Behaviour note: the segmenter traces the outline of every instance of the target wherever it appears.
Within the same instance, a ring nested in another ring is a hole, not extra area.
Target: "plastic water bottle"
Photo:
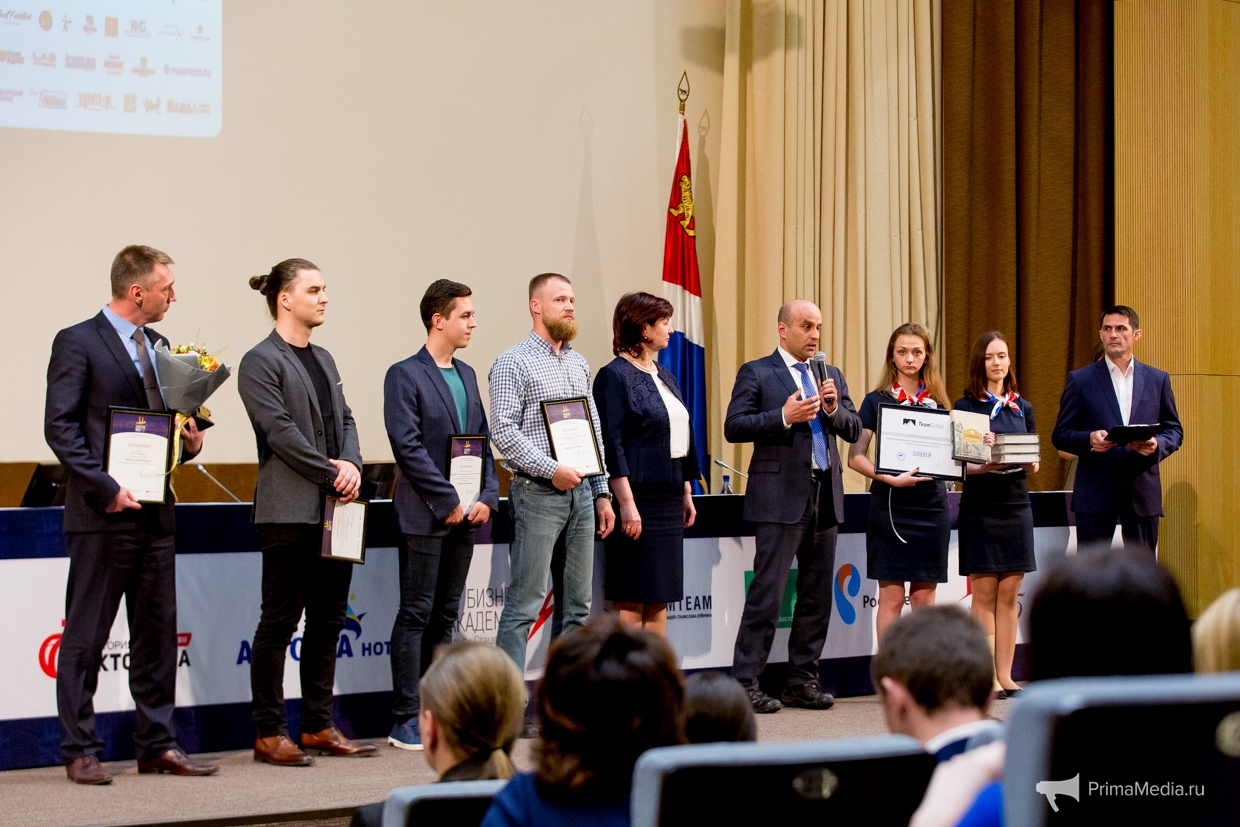
[[[722,477],[722,484],[719,493],[722,494],[735,494],[730,483],[730,475],[724,474]]]

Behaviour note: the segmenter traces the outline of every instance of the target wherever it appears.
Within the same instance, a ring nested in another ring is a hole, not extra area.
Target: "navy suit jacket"
[[[795,423],[785,430],[781,411],[789,395],[798,389],[778,349],[771,356],[743,364],[738,372],[725,420],[725,437],[730,443],[754,442],[754,449],[749,465],[743,516],[748,521],[794,524],[804,516],[812,485],[812,436],[809,423]],[[835,437],[839,436],[851,444],[859,438],[862,427],[840,369],[829,365],[828,374],[834,381],[837,393],[837,410],[834,418],[819,412],[819,419],[827,435],[831,483],[830,490],[837,523],[844,523],[844,504],[841,463]]]
[[[600,419],[606,466],[611,477],[627,477],[631,483],[674,483],[699,479],[699,471],[691,426],[688,453],[683,459],[672,460],[670,448],[670,419],[653,377],[618,356],[599,371],[594,383],[593,394]],[[674,377],[666,367],[656,362],[659,377],[683,405],[684,398]],[[673,468],[673,461],[681,467]]]
[[[1133,395],[1129,422],[1135,424],[1159,424],[1158,450],[1146,458],[1122,445],[1105,452],[1094,452],[1090,446],[1090,432],[1108,429],[1123,424],[1118,402],[1105,358],[1070,373],[1060,401],[1060,409],[1052,436],[1054,447],[1079,457],[1074,485],[1072,508],[1077,513],[1108,515],[1121,513],[1124,503],[1130,502],[1135,513],[1143,517],[1163,515],[1159,463],[1181,446],[1183,435],[1168,374],[1143,363],[1134,362]]]
[[[424,536],[441,536],[450,530],[442,521],[460,502],[456,489],[449,481],[450,436],[462,434],[476,434],[488,437],[484,461],[484,486],[479,499],[494,511],[498,508],[498,484],[491,447],[489,429],[480,396],[474,370],[458,358],[454,361],[465,388],[467,399],[466,430],[460,431],[456,405],[451,392],[432,356],[424,346],[417,354],[391,366],[386,374],[384,386],[384,413],[386,430],[399,471],[394,501],[399,530],[403,533]]]
[[[148,409],[142,378],[115,330],[102,311],[93,318],[57,332],[48,366],[45,414],[45,439],[68,473],[63,522],[64,532],[111,532],[135,529],[146,518],[157,519],[161,528],[171,534],[175,529],[172,491],[164,504],[144,504],[141,509],[106,514],[105,509],[114,500],[121,486],[103,469],[103,458],[107,429],[107,411],[110,406]],[[150,329],[144,328],[150,346],[169,340]],[[193,455],[183,451],[180,461],[191,459]]]

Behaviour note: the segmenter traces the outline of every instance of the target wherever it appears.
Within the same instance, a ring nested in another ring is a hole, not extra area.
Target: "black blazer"
[[[146,518],[157,519],[162,530],[172,533],[175,527],[172,491],[165,504],[143,504],[142,509],[110,514],[104,510],[115,498],[121,486],[103,470],[103,459],[109,405],[147,409],[148,405],[140,374],[108,318],[101,311],[93,318],[58,332],[54,340],[49,364],[45,414],[45,439],[68,473],[63,523],[65,532],[110,532],[134,529]],[[169,340],[150,329],[144,328],[150,345]],[[195,456],[183,450],[180,462]]]
[[[1074,512],[1089,514],[1118,514],[1124,502],[1131,502],[1134,512],[1140,516],[1161,516],[1163,512],[1159,463],[1181,446],[1183,435],[1168,374],[1143,363],[1135,362],[1130,422],[1136,424],[1159,424],[1162,431],[1156,436],[1159,449],[1146,458],[1122,445],[1105,452],[1095,452],[1090,448],[1089,435],[1096,430],[1108,430],[1123,423],[1106,360],[1101,359],[1069,374],[1060,402],[1060,408],[1051,439],[1057,449],[1077,455],[1078,462],[1073,491],[1072,508]]]
[[[594,383],[593,394],[599,414],[606,465],[610,477],[627,477],[631,483],[674,483],[697,480],[700,474],[690,422],[689,451],[683,459],[673,460],[670,454],[670,419],[654,379],[648,374],[621,357],[616,357],[599,371]],[[674,377],[666,367],[656,362],[659,377],[684,405],[684,397]]]
[[[458,358],[455,363],[465,388],[467,400],[466,430],[461,431],[455,402],[449,388],[433,358],[424,346],[417,354],[391,366],[386,374],[384,386],[384,419],[389,440],[399,471],[393,503],[399,528],[402,533],[426,536],[444,535],[449,529],[441,522],[460,502],[457,492],[449,481],[450,437],[457,434],[478,434],[488,437],[484,462],[484,485],[479,499],[494,511],[498,509],[498,483],[491,449],[489,428],[481,401],[475,371]]]
[[[748,521],[794,524],[804,516],[812,485],[812,435],[808,421],[784,429],[782,408],[789,395],[798,389],[778,349],[771,356],[745,363],[739,369],[725,419],[725,438],[732,443],[754,442],[754,450],[749,464],[743,516]],[[844,523],[844,505],[841,462],[835,437],[841,437],[848,443],[855,443],[863,429],[841,371],[828,365],[829,376],[834,380],[838,395],[835,417],[818,414],[828,439],[832,500],[837,523]]]

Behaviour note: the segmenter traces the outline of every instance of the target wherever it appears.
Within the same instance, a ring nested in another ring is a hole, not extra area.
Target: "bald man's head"
[[[778,325],[781,347],[799,361],[807,361],[818,348],[822,323],[822,316],[818,307],[812,302],[802,299],[794,299],[784,304],[780,309],[778,316]]]

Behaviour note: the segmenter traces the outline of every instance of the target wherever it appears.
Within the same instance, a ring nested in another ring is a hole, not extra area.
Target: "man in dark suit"
[[[1168,374],[1134,359],[1133,346],[1142,336],[1136,311],[1123,305],[1108,308],[1102,315],[1100,335],[1105,357],[1068,375],[1052,437],[1055,448],[1079,457],[1073,489],[1072,508],[1075,513],[1078,546],[1096,542],[1109,544],[1119,521],[1125,548],[1157,549],[1159,519],[1163,514],[1159,463],[1181,446],[1183,435]],[[1159,433],[1149,439],[1117,445],[1106,438],[1112,427],[1133,424],[1157,424]]]
[[[498,485],[489,440],[489,430],[473,368],[453,356],[458,349],[466,347],[477,324],[469,286],[443,279],[430,284],[420,304],[420,313],[427,330],[427,344],[413,356],[390,366],[384,382],[385,425],[399,472],[394,505],[402,542],[399,552],[401,602],[391,635],[391,661],[394,695],[389,745],[408,750],[421,750],[418,683],[430,663],[436,646],[452,641],[461,596],[472,558],[476,527],[486,522],[498,505]],[[480,488],[474,501],[465,503],[449,477],[454,435],[482,436],[481,440],[469,440],[471,455],[481,459]]]
[[[134,739],[140,772],[168,772],[184,775],[209,775],[219,768],[191,762],[176,744],[174,722],[176,665],[175,524],[172,496],[164,504],[142,503],[105,471],[103,464],[109,406],[165,411],[152,353],[155,343],[168,341],[146,325],[161,320],[176,298],[170,257],[148,246],[129,246],[114,258],[111,274],[112,300],[93,318],[57,333],[49,362],[44,437],[68,473],[63,526],[70,560],[64,629],[57,667],[57,706],[63,732],[62,753],[70,780],[85,784],[108,784],[112,779],[97,760],[105,745],[96,733],[93,700],[101,658],[123,594],[126,599],[130,633],[130,687],[136,706]],[[190,418],[183,428],[181,462],[200,452],[203,438]]]
[[[326,495],[346,504],[356,499],[360,488],[362,461],[356,425],[344,397],[342,380],[330,352],[309,342],[312,331],[323,323],[328,300],[323,275],[313,263],[297,257],[280,262],[268,274],[250,279],[250,286],[265,296],[275,327],[271,334],[243,356],[238,369],[238,390],[255,432],[259,463],[252,518],[263,558],[261,615],[253,640],[251,673],[252,707],[257,733],[253,758],[278,766],[303,766],[315,763],[308,751],[344,756],[376,755],[376,746],[351,742],[334,724],[333,690],[338,640],[345,622],[353,563],[321,556]],[[300,750],[289,738],[283,692],[286,652],[305,610],[299,665],[302,693]]]
[[[832,603],[832,581],[838,526],[844,521],[842,469],[835,436],[855,443],[862,427],[840,370],[827,365],[828,378],[819,384],[809,363],[818,347],[822,320],[821,311],[811,302],[796,299],[781,307],[778,318],[779,348],[771,356],[743,364],[739,370],[725,419],[725,438],[731,442],[754,442],[742,516],[757,524],[753,580],[748,591],[735,646],[732,674],[747,690],[756,713],[777,712],[784,704],[814,709],[830,709],[835,699],[819,687],[818,661],[826,639]],[[781,601],[794,556],[798,563],[797,600],[789,641],[789,672],[780,700],[769,697],[757,685],[773,641]]]

